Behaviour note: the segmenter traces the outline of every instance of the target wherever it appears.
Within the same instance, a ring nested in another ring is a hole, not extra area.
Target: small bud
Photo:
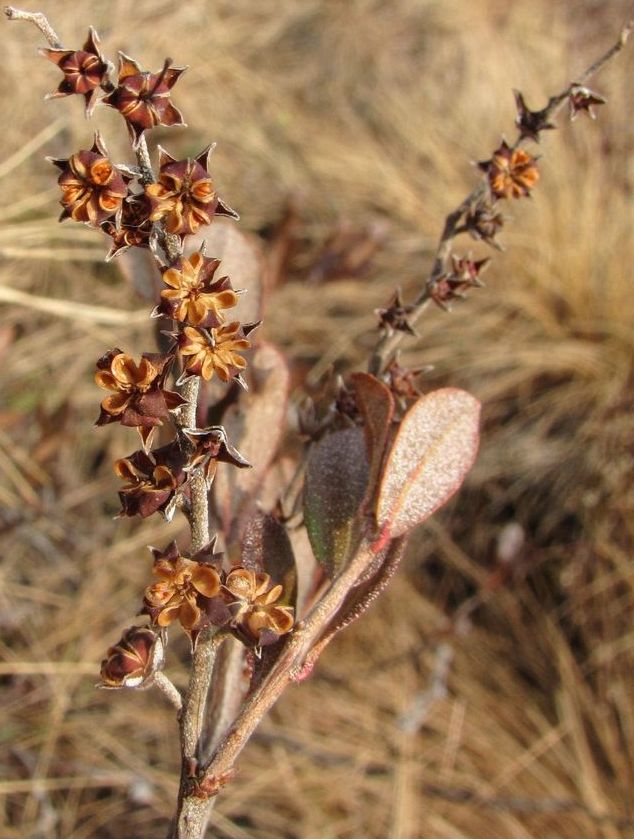
[[[586,112],[592,119],[596,119],[596,114],[592,106],[605,104],[607,100],[598,94],[581,85],[573,85],[570,90],[569,97],[570,119],[574,120],[581,111]]]
[[[488,264],[490,260],[486,259],[476,261],[469,258],[459,258],[452,254],[452,270],[443,274],[434,281],[430,288],[430,296],[441,308],[449,309],[451,301],[457,298],[463,298],[469,289],[482,287],[483,284],[479,277],[480,274]]]
[[[106,657],[102,662],[100,672],[101,682],[98,687],[114,689],[126,687],[135,688],[143,686],[155,671],[162,667],[164,658],[164,645],[160,634],[148,627],[141,627],[133,626],[126,630],[117,644],[107,650]]]
[[[127,197],[129,198],[122,203],[122,212],[117,224],[112,220],[108,220],[101,224],[101,228],[112,240],[112,245],[104,261],[109,261],[114,257],[124,252],[130,247],[149,248],[153,225],[149,219],[149,204],[144,194]]]
[[[497,234],[504,224],[504,216],[495,204],[487,200],[480,200],[471,205],[467,211],[464,220],[464,226],[473,238],[483,241],[499,250],[502,248],[495,239]]]
[[[187,499],[189,495],[188,476],[184,468],[188,460],[177,442],[173,442],[147,453],[140,450],[115,462],[113,471],[126,483],[119,492],[122,509],[119,515],[123,517],[139,516],[145,518],[158,511],[166,513],[178,492]]]

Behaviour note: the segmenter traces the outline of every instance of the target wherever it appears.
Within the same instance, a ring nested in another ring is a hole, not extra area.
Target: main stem
[[[197,767],[202,758],[202,736],[204,729],[208,694],[217,651],[224,638],[211,628],[200,633],[192,658],[190,679],[180,718],[181,760],[181,772],[176,814],[169,833],[170,839],[198,839],[204,836],[213,800],[195,795],[194,779]],[[191,473],[189,482],[191,495],[190,505],[191,555],[202,549],[210,540],[208,502],[208,490],[203,470],[198,468]],[[181,411],[178,423],[181,427],[195,429],[197,425],[197,408],[200,385],[200,379],[194,376],[183,385],[182,394],[187,400]]]

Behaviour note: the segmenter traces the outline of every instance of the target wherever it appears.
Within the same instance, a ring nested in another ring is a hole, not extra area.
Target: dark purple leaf
[[[334,577],[345,565],[355,547],[360,523],[357,515],[366,490],[368,477],[368,466],[363,431],[359,428],[350,428],[332,433],[315,444],[311,450],[308,461],[304,494],[304,512],[306,527],[316,559],[330,577]]]

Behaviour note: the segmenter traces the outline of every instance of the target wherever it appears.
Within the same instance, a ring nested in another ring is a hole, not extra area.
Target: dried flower
[[[351,424],[359,417],[359,412],[354,390],[347,387],[344,380],[341,376],[337,376],[335,387],[336,386],[334,404],[334,408],[338,415],[343,418]]]
[[[243,326],[237,321],[207,331],[186,326],[179,337],[179,348],[181,355],[186,356],[184,376],[196,375],[210,381],[215,372],[222,381],[227,382],[232,378],[238,378],[241,383],[240,372],[246,368],[248,362],[237,353],[250,348],[251,344],[245,337],[257,324]]]
[[[441,275],[430,286],[430,296],[441,308],[448,309],[451,301],[457,298],[464,298],[467,291],[472,288],[484,286],[479,276],[491,260],[485,259],[476,261],[468,258],[459,258],[452,254],[452,270]]]
[[[499,250],[501,247],[495,239],[495,237],[504,224],[504,217],[497,205],[486,200],[481,200],[472,204],[466,212],[464,220],[464,226],[473,238],[482,240]]]
[[[279,585],[271,585],[271,579],[268,574],[237,566],[227,575],[223,588],[223,593],[232,616],[231,626],[236,630],[239,637],[247,643],[263,646],[273,643],[282,635],[286,634],[292,629],[294,622],[292,607],[277,604],[283,593],[283,587]]]
[[[408,321],[408,316],[413,311],[414,307],[410,305],[406,307],[402,302],[400,289],[397,289],[390,303],[387,308],[376,309],[375,312],[379,319],[379,328],[384,329],[389,335],[396,331],[402,331],[414,336],[417,334]]]
[[[121,215],[118,224],[111,220],[104,221],[101,226],[102,230],[112,239],[112,245],[104,261],[109,261],[114,257],[132,247],[149,248],[153,225],[149,218],[149,203],[144,194],[138,194],[130,197],[123,202]]]
[[[157,182],[146,186],[146,194],[151,204],[152,210],[151,216],[152,221],[164,220],[168,232],[181,236],[195,233],[201,225],[208,225],[212,222],[214,215],[223,215],[238,219],[237,213],[219,199],[214,189],[214,185],[208,170],[210,156],[213,149],[212,145],[206,148],[195,158],[178,161],[163,149],[159,147],[160,157],[160,168]]]
[[[108,84],[109,65],[102,55],[99,48],[99,38],[94,28],[90,27],[87,39],[81,50],[51,49],[42,48],[38,51],[62,70],[64,77],[55,92],[47,95],[46,99],[62,97],[74,94],[83,95],[85,100],[86,116],[90,115],[96,103],[96,96],[101,86]]]
[[[532,111],[528,109],[521,91],[514,90],[514,94],[517,110],[518,111],[515,122],[520,131],[521,138],[530,138],[536,142],[540,141],[540,132],[544,130],[551,130],[556,128],[555,124],[548,121],[548,107],[539,111]]]
[[[120,213],[123,200],[127,194],[127,184],[131,178],[123,173],[109,160],[107,151],[99,132],[95,133],[94,144],[90,150],[81,150],[67,159],[46,158],[52,163],[62,170],[58,182],[62,191],[61,203],[64,208],[59,218],[60,222],[69,217],[76,221],[84,222],[93,227],[97,227],[108,218]]]
[[[225,429],[221,426],[211,426],[203,429],[183,429],[183,433],[193,446],[193,451],[190,455],[187,470],[201,466],[208,484],[213,480],[218,462],[224,462],[240,468],[247,468],[252,465],[234,448],[229,444]]]
[[[492,158],[479,164],[481,169],[486,172],[493,195],[497,198],[518,198],[529,195],[532,187],[537,183],[539,176],[536,158],[521,148],[511,148],[504,139],[501,145],[494,153]]]
[[[144,72],[135,60],[120,52],[118,86],[101,101],[118,110],[125,119],[133,147],[137,148],[144,131],[159,126],[185,125],[181,112],[171,102],[170,97],[172,88],[186,68],[170,67],[171,59],[166,59],[162,70],[157,73]]]
[[[175,265],[164,270],[162,279],[169,287],[161,292],[162,303],[154,310],[156,314],[208,328],[220,326],[226,320],[221,310],[233,307],[238,303],[238,295],[232,288],[229,278],[225,276],[214,281],[213,277],[220,264],[220,260],[204,257],[201,252],[196,252],[190,258],[181,257]]]
[[[388,387],[397,398],[406,399],[416,399],[422,394],[419,388],[415,383],[417,378],[424,372],[428,372],[431,368],[426,367],[411,369],[401,365],[399,359],[395,357],[392,361],[386,371]]]
[[[187,458],[175,441],[151,452],[137,451],[127,457],[117,460],[114,465],[114,472],[127,483],[119,492],[122,509],[119,515],[127,517],[137,515],[144,518],[158,511],[162,512],[169,521],[174,511],[170,503],[175,499],[177,491],[187,499],[188,495],[187,476],[185,469]]]
[[[596,114],[592,106],[605,104],[607,100],[603,97],[584,86],[575,84],[571,87],[568,98],[569,102],[570,117],[573,121],[581,111],[586,112],[592,119],[596,119]]]
[[[213,542],[207,549],[191,558],[181,556],[175,541],[163,552],[151,548],[154,558],[153,573],[159,580],[145,590],[143,613],[150,615],[152,622],[163,628],[178,620],[187,633],[200,629],[210,622],[207,609],[210,600],[219,595],[221,584],[220,574],[214,564],[219,565],[222,558],[222,554],[213,554]],[[206,562],[201,561],[201,553],[210,559]]]
[[[95,381],[102,389],[114,391],[113,395],[106,397],[101,404],[101,412],[96,424],[100,426],[119,421],[123,426],[137,428],[142,438],[145,450],[149,446],[152,429],[161,425],[163,420],[169,417],[169,412],[176,410],[187,402],[179,393],[165,389],[164,382],[174,360],[173,355],[143,353],[138,366],[131,356],[116,348],[98,359]]]
[[[133,626],[126,630],[117,644],[107,650],[106,657],[101,663],[100,676],[102,681],[99,686],[106,688],[140,687],[156,670],[162,667],[164,656],[164,646],[160,634],[148,627],[141,627]]]

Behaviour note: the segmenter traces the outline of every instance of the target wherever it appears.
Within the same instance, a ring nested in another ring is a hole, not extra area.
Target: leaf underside
[[[331,578],[345,565],[357,537],[358,525],[357,514],[365,494],[368,477],[368,466],[364,437],[361,428],[350,428],[332,433],[315,444],[310,453],[308,461],[304,494],[304,512],[305,522],[312,548],[316,559]]]
[[[420,398],[405,415],[386,460],[377,506],[377,520],[380,530],[387,530],[391,539],[405,534],[429,517],[457,491],[474,462],[477,453],[480,404],[475,397],[460,389],[446,388],[435,391]]]

